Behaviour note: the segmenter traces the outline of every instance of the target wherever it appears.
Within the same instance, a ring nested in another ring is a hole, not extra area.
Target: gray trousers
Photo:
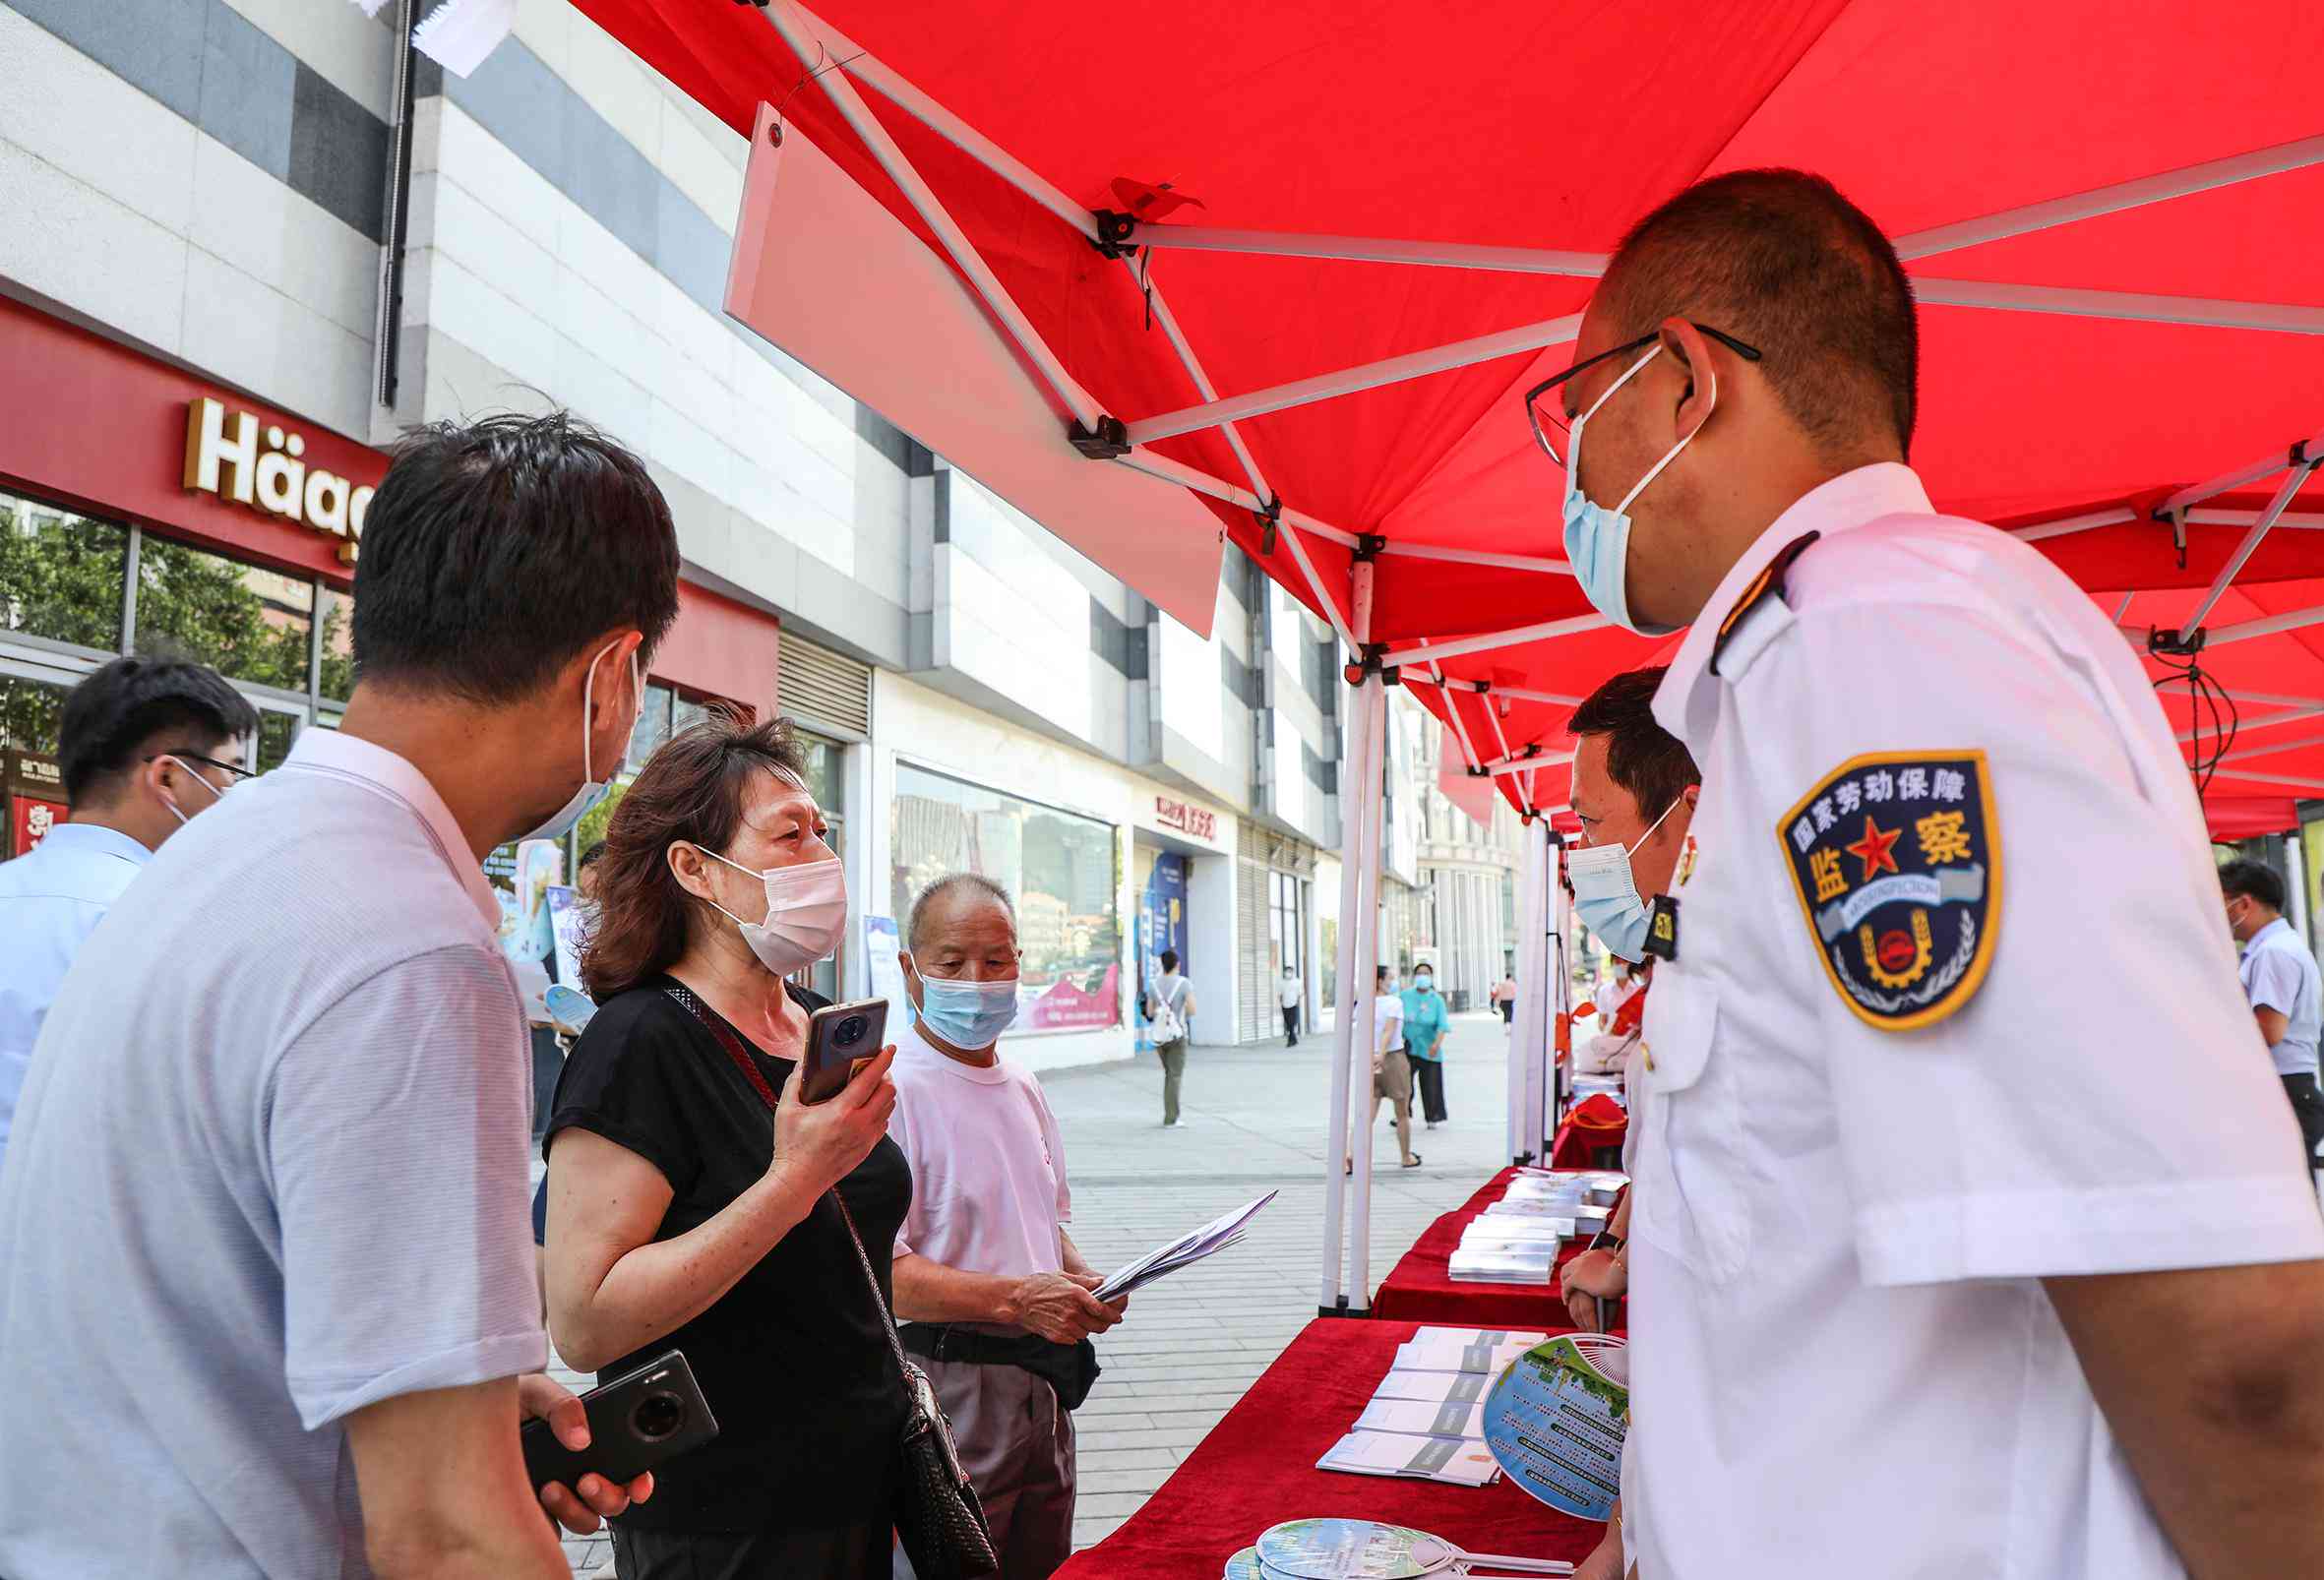
[[[1013,1366],[933,1361],[914,1357],[930,1378],[950,1425],[959,1454],[983,1504],[1001,1561],[1000,1580],[1045,1580],[1072,1554],[1075,1458],[1071,1421],[1050,1384]],[[893,1580],[912,1580],[912,1569],[898,1548],[893,1559]]]
[[[1188,1041],[1183,1038],[1158,1045],[1157,1052],[1164,1073],[1163,1098],[1165,1124],[1176,1124],[1180,1116],[1181,1091],[1188,1051]]]

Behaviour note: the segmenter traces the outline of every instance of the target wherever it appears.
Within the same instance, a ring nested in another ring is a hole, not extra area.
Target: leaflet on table
[[[1315,1463],[1318,1469],[1375,1475],[1411,1477],[1455,1485],[1484,1486],[1498,1478],[1501,1470],[1482,1442],[1356,1429],[1343,1437]]]
[[[1461,1243],[1524,1239],[1552,1243],[1560,1238],[1560,1223],[1568,1220],[1525,1215],[1496,1215],[1472,1219],[1462,1230]]]
[[[1483,1373],[1405,1370],[1390,1370],[1375,1391],[1374,1400],[1416,1401],[1433,1405],[1477,1403],[1484,1398],[1494,1379]]]
[[[1522,1166],[1511,1182],[1512,1185],[1521,1181],[1576,1181],[1595,1186],[1619,1188],[1629,1184],[1629,1177],[1620,1170],[1563,1170]]]
[[[1493,1457],[1527,1492],[1560,1510],[1588,1520],[1606,1520],[1620,1491],[1621,1453],[1628,1424],[1626,1350],[1601,1334],[1561,1335],[1522,1355],[1498,1380],[1489,1393],[1484,1414],[1486,1443]]]
[[[1586,1202],[1601,1199],[1609,1200],[1622,1188],[1619,1182],[1600,1178],[1575,1176],[1563,1177],[1518,1176],[1509,1182],[1501,1199],[1533,1199]]]
[[[1426,1341],[1414,1340],[1399,1346],[1391,1369],[1407,1371],[1498,1373],[1531,1347],[1523,1343],[1464,1345],[1456,1341]]]
[[[1429,1403],[1421,1401],[1385,1400],[1375,1398],[1356,1419],[1353,1429],[1481,1441],[1483,1435],[1482,1401]]]
[[[1553,1280],[1557,1246],[1553,1242],[1543,1251],[1491,1249],[1463,1246],[1447,1258],[1447,1281],[1547,1287]]]
[[[1275,1198],[1277,1191],[1271,1191],[1138,1258],[1119,1270],[1094,1292],[1099,1301],[1109,1301],[1240,1242],[1247,1223]]]

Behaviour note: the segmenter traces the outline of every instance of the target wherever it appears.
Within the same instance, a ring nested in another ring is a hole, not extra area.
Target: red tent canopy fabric
[[[1423,8],[1369,0],[1187,0],[1134,13],[1053,0],[823,0],[815,17],[775,0],[774,13],[818,41],[807,62],[756,7],[686,0],[574,0],[578,7],[740,132],[766,100],[934,248],[938,239],[812,67],[843,73],[1056,358],[1105,413],[1134,426],[1206,401],[1140,288],[1151,282],[1220,395],[1233,396],[1576,314],[1591,291],[1590,266],[1646,208],[1698,176],[1780,163],[1826,173],[1898,239],[1924,302],[1921,423],[1912,457],[1940,509],[2026,531],[2068,574],[2143,629],[2192,612],[2281,480],[2255,475],[2210,498],[2177,531],[2153,511],[2172,490],[2234,473],[2324,430],[2324,118],[2312,75],[2324,15],[2294,0],[1922,4],[1907,0],[1447,1]],[[1242,418],[1236,434],[1317,572],[1312,582],[1250,509],[1211,499],[1231,537],[1317,612],[1349,620],[1350,534],[1380,535],[1370,637],[1394,650],[1590,614],[1570,575],[1411,556],[1418,547],[1560,561],[1560,473],[1531,442],[1517,393],[1568,356],[1554,329],[1508,354]],[[1573,697],[1669,645],[1591,629],[1443,661],[1466,696],[1414,686],[1483,763],[1534,747],[1542,765],[1497,779],[1519,807],[1549,811],[1563,803],[1563,704],[1505,694]],[[1167,183],[1178,206],[1145,240],[1181,226],[1315,237],[1312,251],[1355,252],[1332,237],[1533,251],[1520,271],[1155,246],[1134,271],[888,95],[874,66],[924,93],[1079,208],[1122,211]],[[2257,721],[2324,697],[2324,627],[2223,644],[2205,657],[2236,692],[2293,701],[2243,704],[2248,738],[2214,781],[2215,821],[2274,820],[2324,786],[2324,729]],[[2324,605],[2324,481],[2242,564],[2210,628]],[[1250,474],[1223,427],[1203,426],[1141,447],[1241,489]]]

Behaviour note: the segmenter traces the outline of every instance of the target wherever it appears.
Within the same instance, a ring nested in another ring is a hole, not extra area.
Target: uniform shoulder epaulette
[[[1750,612],[1769,597],[1783,598],[1787,574],[1794,563],[1820,536],[1819,532],[1809,531],[1787,545],[1772,557],[1745,588],[1722,621],[1708,668],[1711,674],[1718,675],[1720,657],[1731,638]]]

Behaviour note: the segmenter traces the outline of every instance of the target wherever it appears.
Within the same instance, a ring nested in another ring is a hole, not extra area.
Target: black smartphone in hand
[[[885,999],[869,999],[850,1003],[830,1004],[813,1011],[798,1077],[802,1082],[801,1102],[812,1106],[827,1101],[846,1087],[860,1062],[877,1056],[884,1046],[887,1003]]]
[[[578,1451],[565,1448],[544,1419],[523,1424],[520,1436],[529,1484],[536,1489],[551,1483],[575,1484],[591,1472],[621,1486],[717,1435],[719,1429],[682,1352],[673,1350],[580,1396],[591,1434],[588,1447]]]

